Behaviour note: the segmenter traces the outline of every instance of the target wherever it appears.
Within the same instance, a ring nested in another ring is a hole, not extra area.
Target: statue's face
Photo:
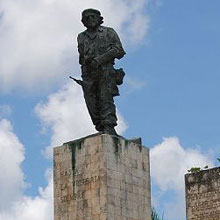
[[[95,28],[99,25],[99,18],[97,14],[92,12],[90,12],[86,13],[83,17],[84,21],[84,25],[88,28],[94,29]]]

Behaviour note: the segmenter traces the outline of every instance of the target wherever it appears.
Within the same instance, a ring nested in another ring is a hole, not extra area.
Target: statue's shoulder
[[[78,38],[82,38],[84,36],[86,32],[86,31],[87,30],[83,31],[78,34]]]
[[[100,26],[99,29],[100,31],[111,32],[115,32],[115,30],[113,28],[105,26]]]
[[[85,37],[86,31],[86,30],[78,34],[78,38],[77,36],[78,41],[80,41]]]
[[[101,34],[107,37],[107,38],[111,38],[117,35],[116,31],[112,28],[111,27],[101,26],[99,28],[100,33],[103,33]]]

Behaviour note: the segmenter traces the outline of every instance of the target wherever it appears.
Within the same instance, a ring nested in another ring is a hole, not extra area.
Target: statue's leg
[[[104,127],[104,133],[115,134],[116,134],[114,127],[117,125],[116,108],[115,106],[113,97],[112,92],[111,82],[112,78],[107,74],[103,74],[100,80],[100,98],[99,96],[100,104],[100,114],[102,122],[102,124]]]
[[[96,130],[101,131],[103,130],[103,127],[101,126],[100,125],[101,120],[100,119],[99,109],[98,100],[97,85],[97,81],[91,78],[85,78],[87,79],[83,79],[83,88],[84,96],[87,107],[88,110],[93,123],[96,126]]]

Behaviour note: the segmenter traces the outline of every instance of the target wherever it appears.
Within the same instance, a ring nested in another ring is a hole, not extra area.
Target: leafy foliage
[[[207,164],[203,169],[199,167],[193,167],[187,171],[190,173],[196,173],[202,171],[204,169],[208,169],[209,168]]]
[[[188,171],[189,173],[193,173],[200,172],[202,169],[199,167],[193,167],[189,170]]]
[[[152,220],[163,220],[163,218],[160,218],[155,209],[156,208],[152,208],[151,219]]]

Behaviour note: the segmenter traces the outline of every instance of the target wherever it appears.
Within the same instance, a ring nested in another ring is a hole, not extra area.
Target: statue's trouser
[[[103,131],[104,127],[108,126],[114,128],[117,124],[116,109],[113,98],[112,91],[112,77],[106,72],[99,73],[95,72],[90,72],[92,73],[85,75],[87,76],[83,76],[83,86],[84,96],[89,113],[91,117],[93,123],[98,131]]]

